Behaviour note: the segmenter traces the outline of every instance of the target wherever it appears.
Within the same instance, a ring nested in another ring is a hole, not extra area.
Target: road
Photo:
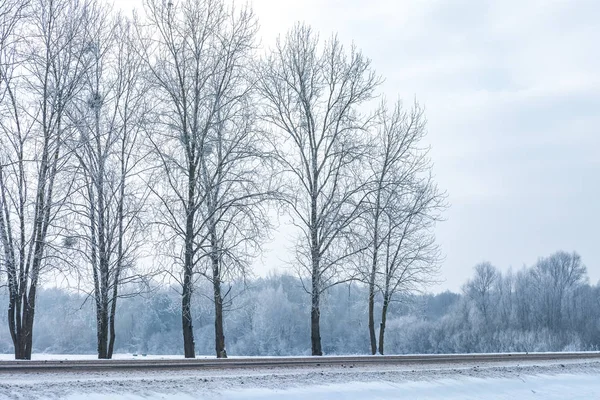
[[[137,359],[91,360],[58,360],[0,361],[0,371],[65,371],[110,370],[127,369],[131,370],[156,369],[234,369],[279,368],[320,367],[330,366],[335,367],[348,367],[372,365],[382,365],[391,366],[441,364],[449,363],[453,364],[474,365],[481,363],[525,362],[572,360],[600,360],[600,352],[566,352],[564,353],[513,353],[489,354],[411,355],[375,356],[335,356],[313,357],[277,357],[239,358],[235,357],[226,359],[205,358],[193,359],[145,359],[141,357]]]

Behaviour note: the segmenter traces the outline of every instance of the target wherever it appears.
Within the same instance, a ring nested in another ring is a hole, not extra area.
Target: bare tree
[[[531,270],[531,276],[538,303],[540,319],[541,325],[551,330],[558,331],[564,328],[563,323],[563,302],[570,291],[571,291],[587,281],[587,268],[582,262],[580,255],[575,252],[569,253],[563,251],[559,251],[548,257],[540,259]]]
[[[206,261],[200,264],[199,273],[212,283],[215,318],[215,348],[217,357],[226,357],[225,342],[223,323],[224,300],[230,294],[231,286],[224,292],[223,283],[237,279],[245,279],[249,274],[248,269],[253,257],[259,254],[260,247],[269,230],[268,210],[266,206],[268,200],[275,198],[275,191],[272,187],[268,165],[269,158],[262,148],[263,143],[253,125],[253,117],[247,113],[252,110],[249,97],[238,103],[231,98],[226,101],[229,105],[220,106],[219,119],[210,133],[211,151],[203,160],[201,170],[202,186],[208,195],[199,210],[206,222],[203,230],[197,240],[197,244],[206,257]],[[244,87],[243,81],[233,85],[231,89],[238,90]]]
[[[508,329],[514,321],[516,316],[515,311],[516,278],[511,269],[503,275],[499,273],[499,277],[496,286],[499,298],[498,305],[498,316],[500,324],[503,329]]]
[[[467,282],[464,288],[465,293],[474,303],[481,315],[482,315],[485,326],[489,326],[490,322],[490,310],[492,306],[493,299],[492,297],[493,291],[501,279],[501,276],[497,268],[487,261],[474,266],[475,273],[474,277]]]
[[[218,75],[214,77],[211,84],[215,93],[221,93],[215,104],[217,112],[207,137],[210,150],[201,161],[201,187],[207,195],[199,210],[206,225],[197,240],[197,244],[207,259],[200,264],[199,273],[212,283],[215,320],[215,349],[217,357],[226,357],[223,321],[224,301],[231,293],[231,285],[225,290],[222,284],[237,279],[245,279],[249,274],[248,268],[253,257],[259,254],[261,242],[268,234],[270,226],[268,216],[267,201],[275,198],[276,193],[271,180],[270,156],[266,151],[263,138],[255,126],[256,109],[254,105],[253,86],[246,68],[240,67],[250,65],[256,26],[250,9],[243,9],[241,13],[233,17],[231,25],[221,33],[221,40],[227,48],[238,48],[237,52],[223,52],[225,77]],[[223,87],[223,80],[227,80],[227,85]]]
[[[368,267],[359,268],[360,276],[369,286],[369,327],[371,351],[374,355],[377,350],[374,309],[376,292],[381,292],[383,296],[378,350],[381,355],[384,351],[384,339],[388,309],[396,294],[407,295],[433,282],[439,267],[440,252],[436,244],[433,229],[445,206],[445,194],[439,191],[432,178],[428,151],[421,142],[426,133],[423,111],[416,103],[411,111],[405,111],[399,101],[391,112],[383,101],[380,107],[374,127],[373,153],[369,163],[367,193],[364,205],[366,211],[361,218],[363,234],[358,236],[369,245],[360,257]]]
[[[158,222],[167,239],[168,249],[182,273],[172,275],[182,286],[182,320],[185,357],[195,357],[193,326],[190,307],[195,275],[200,272],[213,283],[215,307],[215,347],[218,358],[226,355],[222,319],[223,294],[220,289],[223,279],[235,269],[243,273],[243,256],[249,253],[234,251],[252,245],[257,238],[255,221],[262,220],[260,202],[263,192],[257,185],[261,155],[254,134],[252,118],[249,111],[251,85],[246,79],[244,71],[249,65],[257,28],[256,20],[250,8],[244,7],[238,10],[226,6],[222,0],[186,0],[179,3],[149,0],[145,3],[149,24],[139,30],[144,43],[143,56],[149,68],[157,102],[157,126],[150,138],[159,171],[151,187],[160,204]]]
[[[275,154],[285,177],[285,201],[291,212],[294,223],[302,232],[296,249],[300,276],[311,280],[305,287],[311,296],[311,346],[313,355],[322,355],[320,327],[320,297],[325,290],[341,280],[340,272],[353,253],[349,242],[352,224],[360,214],[361,186],[358,178],[361,158],[365,155],[364,135],[369,119],[361,115],[360,107],[372,98],[379,79],[372,70],[368,59],[353,46],[347,51],[335,36],[323,44],[308,26],[296,25],[283,40],[278,40],[275,48],[259,67],[260,91],[265,101],[265,120],[273,130],[272,142]]]
[[[140,162],[142,158],[138,139],[141,133],[146,105],[146,99],[143,95],[141,61],[135,50],[130,21],[120,15],[112,16],[109,9],[94,5],[89,11],[93,18],[87,28],[92,32],[86,49],[90,67],[85,76],[82,90],[69,109],[68,114],[79,134],[71,143],[77,159],[77,170],[81,188],[72,201],[74,214],[81,217],[79,223],[86,229],[77,236],[85,240],[79,250],[91,268],[93,282],[92,296],[96,306],[98,358],[112,358],[115,338],[115,318],[117,302],[120,295],[131,295],[131,293],[121,293],[120,288],[141,279],[144,275],[133,269],[143,243],[144,229],[141,217],[147,194],[140,184]]]
[[[8,323],[15,350],[15,358],[31,359],[33,326],[37,289],[43,269],[59,267],[60,261],[55,257],[61,249],[61,231],[57,224],[71,189],[71,179],[63,173],[70,156],[64,144],[72,131],[64,115],[67,107],[79,90],[82,77],[86,68],[83,45],[86,41],[86,25],[88,18],[85,5],[76,0],[33,0],[27,7],[28,17],[20,28],[29,35],[15,47],[1,49],[4,57],[13,57],[14,62],[1,64],[5,98],[2,104],[0,147],[0,237],[9,291]],[[2,2],[9,7],[13,2]]]
[[[534,327],[534,321],[536,313],[533,302],[532,296],[530,295],[533,284],[533,277],[529,270],[524,266],[517,272],[515,278],[515,311],[518,328],[523,331],[531,331]]]

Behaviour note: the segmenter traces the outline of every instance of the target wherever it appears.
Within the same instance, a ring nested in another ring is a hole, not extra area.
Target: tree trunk
[[[100,315],[100,319],[97,323],[97,330],[98,328],[97,337],[98,343],[97,347],[98,353],[98,359],[107,359],[107,339],[108,331],[106,321],[104,317],[104,314],[101,310]]]
[[[386,324],[387,314],[389,303],[389,296],[390,295],[386,294],[384,296],[382,309],[381,318],[379,337],[379,353],[384,356],[384,339]]]
[[[36,250],[34,250],[32,265],[32,280],[27,291],[27,277],[25,273],[20,272],[20,276],[17,284],[17,272],[14,263],[6,267],[10,269],[9,276],[9,290],[10,294],[8,312],[8,323],[14,348],[15,359],[24,360],[30,360],[32,352],[33,327],[35,310],[35,304],[37,289],[37,281],[41,256],[43,250],[43,246],[36,244]],[[23,271],[22,267],[19,271]]]
[[[191,302],[193,281],[194,265],[194,231],[195,209],[196,167],[190,158],[188,166],[188,187],[187,206],[186,227],[185,234],[184,277],[182,299],[182,325],[184,344],[184,354],[185,358],[195,358],[195,348],[191,308]]]
[[[107,358],[111,359],[113,354],[115,338],[116,338],[115,327],[115,323],[116,309],[119,290],[120,274],[121,274],[123,258],[123,237],[124,233],[123,222],[124,217],[123,214],[124,188],[125,183],[123,178],[121,184],[120,202],[118,208],[119,227],[118,232],[119,232],[117,254],[117,266],[114,272],[111,300],[111,306],[109,320],[109,340]]]
[[[377,341],[375,329],[374,312],[375,288],[375,283],[377,270],[379,243],[379,223],[380,215],[381,193],[385,172],[383,170],[378,182],[377,195],[375,205],[375,210],[373,232],[373,244],[371,264],[371,269],[369,279],[369,305],[368,303],[369,320],[368,324],[370,337],[371,350],[371,354],[374,355],[377,353]]]
[[[227,358],[225,343],[223,321],[223,302],[221,294],[221,284],[220,280],[217,276],[213,281],[214,296],[215,314],[215,342],[216,358]],[[217,262],[216,268],[218,268],[218,260],[213,259],[213,263]],[[214,264],[212,268],[215,268]]]
[[[185,358],[195,358],[195,349],[191,309],[192,273],[187,267],[184,273],[184,281],[182,299],[182,325],[184,344],[184,354]]]
[[[311,253],[312,273],[311,278],[312,283],[311,294],[311,348],[313,356],[323,356],[321,343],[320,326],[320,305],[321,283],[320,257],[321,255],[319,247],[319,239],[317,227],[318,226],[317,207],[317,195],[313,193],[311,196],[311,238]],[[315,156],[312,160],[313,178],[313,184],[318,187],[317,161]]]
[[[51,173],[48,184],[48,191],[44,199],[44,186],[38,184],[38,199],[36,204],[35,219],[35,242],[33,252],[33,256],[31,264],[29,290],[26,289],[27,273],[23,274],[21,279],[22,301],[22,314],[20,338],[20,359],[31,359],[32,349],[33,329],[35,310],[35,305],[39,275],[44,254],[47,231],[49,225],[50,209],[52,202],[52,187],[56,169],[56,164],[52,164]],[[58,154],[57,150],[54,155],[54,162],[57,162]],[[47,165],[46,169],[51,169]]]
[[[22,323],[20,327],[17,327],[16,338],[16,343],[14,343],[15,353],[15,359],[22,360],[30,360],[32,351],[32,322],[31,324],[27,321],[33,321],[33,316],[29,316],[30,308],[26,305],[24,305],[23,313],[22,318]]]
[[[182,297],[182,326],[184,345],[184,354],[185,358],[195,358],[195,348],[191,308],[193,268],[193,213],[190,213],[187,218],[186,244],[185,246],[184,277]]]
[[[221,270],[220,245],[217,234],[217,225],[213,218],[215,211],[211,198],[209,197],[208,202],[208,206],[211,211],[210,224],[210,235],[211,253],[210,257],[212,265],[213,301],[214,300],[215,313],[214,317],[215,339],[215,349],[217,358],[227,358],[225,344],[223,320],[223,299],[221,289]]]
[[[101,295],[102,296],[100,302],[101,307],[98,313],[97,328],[97,335],[98,345],[97,343],[98,357],[100,359],[107,359],[108,357],[108,306],[105,292],[103,291]]]
[[[98,352],[98,359],[108,359],[108,338],[109,320],[107,295],[106,292],[107,288],[103,285],[103,287],[100,300],[101,308],[97,314],[98,316],[97,326]],[[102,274],[106,273],[103,270]]]
[[[114,348],[115,336],[115,326],[116,304],[117,299],[116,295],[117,291],[115,289],[114,293],[115,293],[112,300],[111,309],[109,320],[109,340],[107,354],[107,359],[112,359],[113,352]]]
[[[185,253],[184,278],[182,298],[182,325],[184,344],[184,354],[185,358],[195,358],[195,348],[191,308],[192,285],[193,271],[193,213],[190,213],[187,218],[186,244]]]
[[[15,359],[22,360],[31,360],[31,345],[27,345],[28,337],[33,337],[25,325],[20,327],[17,342],[15,345]]]
[[[23,305],[23,326],[21,332],[21,337],[22,351],[21,355],[23,359],[30,360],[32,352],[33,329],[35,310],[35,304],[37,289],[37,277],[34,276],[30,285],[29,292],[26,300]],[[39,258],[33,260],[34,271],[39,271],[39,266],[41,258],[42,248],[41,246],[37,255]]]
[[[318,276],[313,272],[311,300],[311,340],[312,356],[322,356],[323,354],[321,345],[320,326],[320,298]]]
[[[369,285],[369,302],[368,306],[369,318],[368,324],[370,336],[371,352],[372,355],[375,355],[377,351],[377,342],[374,321],[374,311],[375,289],[374,279],[375,275],[373,271]]]
[[[17,334],[15,323],[15,301],[12,295],[9,300],[8,317],[8,323],[12,341],[14,348],[15,359],[20,359],[20,335]]]

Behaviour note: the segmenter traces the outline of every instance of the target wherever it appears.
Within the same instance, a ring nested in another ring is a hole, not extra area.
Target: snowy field
[[[434,400],[504,399],[517,400],[544,399],[549,400],[578,399],[600,399],[600,361],[538,361],[530,363],[480,363],[476,365],[455,364],[386,366],[334,366],[291,368],[260,368],[252,370],[134,370],[73,372],[16,372],[8,371],[0,373],[0,399],[139,400],[176,400],[206,399],[239,400],[243,399],[338,400],[370,399],[381,400],[401,399]],[[42,359],[86,358],[88,356],[53,356]]]

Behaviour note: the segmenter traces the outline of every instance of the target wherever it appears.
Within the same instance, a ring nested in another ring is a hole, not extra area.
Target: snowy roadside
[[[600,398],[600,361],[539,361],[534,364],[500,363],[483,363],[467,366],[463,364],[415,365],[389,367],[375,366],[313,367],[281,369],[271,368],[260,368],[252,370],[210,370],[100,371],[60,373],[34,372],[25,373],[5,372],[0,375],[0,399],[48,399],[91,400],[126,399],[130,400],[221,399],[227,400],[242,399],[378,399],[382,400],[395,399],[585,399]]]

